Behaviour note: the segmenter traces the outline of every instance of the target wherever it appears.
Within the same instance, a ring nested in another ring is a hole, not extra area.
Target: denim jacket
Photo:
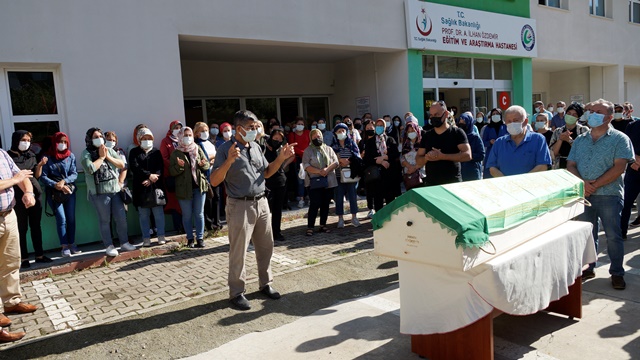
[[[40,181],[48,188],[54,188],[58,181],[63,180],[68,184],[75,183],[78,175],[76,165],[76,160],[74,154],[72,153],[67,158],[60,160],[56,160],[55,157],[49,157],[48,162],[43,166]]]

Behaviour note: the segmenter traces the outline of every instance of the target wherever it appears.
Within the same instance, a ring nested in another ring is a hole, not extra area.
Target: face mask
[[[346,133],[342,132],[338,133],[336,135],[338,139],[338,140],[342,140],[346,139],[347,136]]]
[[[319,130],[323,130],[323,132],[326,128],[326,124],[324,123],[320,123],[317,125]]]
[[[247,143],[254,141],[257,135],[257,130],[252,130],[246,131],[245,129],[245,135],[241,135],[243,140]]]
[[[230,131],[224,131],[223,134],[223,138],[229,140],[231,137],[232,136],[232,132]]]
[[[538,120],[535,124],[535,129],[538,130],[542,129],[546,127],[546,123],[544,122],[538,122]]]
[[[116,143],[117,142],[110,141],[108,139],[105,143],[106,147],[109,148],[113,149],[115,147]]]
[[[384,126],[376,126],[376,127],[375,131],[377,135],[382,135],[384,132]]]
[[[211,135],[215,137],[216,136],[219,134],[219,129],[217,128],[211,128],[210,131]]]
[[[355,129],[360,130],[362,128],[362,124],[360,123],[355,123],[354,126]]]
[[[257,130],[258,135],[259,134],[262,134],[263,132],[262,126],[261,128],[260,126]]]
[[[201,132],[200,135],[200,139],[203,140],[207,140],[209,137],[209,133],[207,132]]]
[[[319,147],[321,146],[323,142],[321,138],[316,138],[312,140],[313,145],[317,146],[315,147]]]
[[[553,109],[553,107],[549,107],[546,109],[550,112],[553,112],[554,107]]]
[[[510,135],[514,135],[515,136],[523,133],[523,128],[522,123],[516,122],[514,123],[507,124],[507,130]]]
[[[189,136],[184,136],[182,140],[182,143],[186,146],[188,146],[192,144],[193,142],[193,137]]]
[[[142,140],[140,143],[141,148],[145,150],[148,150],[152,148],[153,146],[153,140]]]
[[[272,148],[276,149],[280,148],[283,142],[281,141],[277,141],[273,140],[271,141],[272,147]]]
[[[464,123],[460,122],[457,126],[461,129],[466,131],[467,129],[467,127],[466,123]]]
[[[395,127],[399,127],[400,125],[400,121],[395,121],[393,122]]]
[[[477,123],[482,123],[484,119],[482,118],[484,117],[477,117],[476,120]]]
[[[623,117],[623,113],[621,113],[615,112],[613,118],[617,120],[624,118]]]
[[[350,122],[348,122],[344,123],[348,126],[346,127],[352,128],[353,124]]]
[[[288,132],[292,129],[288,126],[285,126],[284,129],[287,133]]]
[[[430,119],[432,124],[434,128],[438,128],[442,126],[444,124],[444,120],[441,118],[435,118],[435,117]]]
[[[539,113],[543,111],[543,108],[541,107],[536,107],[536,113]]]
[[[558,113],[561,114],[565,112],[565,111],[564,107],[558,107],[557,110]]]
[[[582,121],[586,122],[588,119],[590,112],[589,110],[586,110],[583,114],[581,118]]]
[[[491,117],[491,121],[495,123],[497,123],[501,121],[501,116],[497,114],[496,115],[492,115]]]
[[[30,146],[30,142],[28,141],[20,141],[18,147],[18,148],[20,151],[24,151],[28,150]]]
[[[67,144],[65,143],[58,143],[57,146],[57,150],[60,151],[65,151],[67,148]]]
[[[365,134],[370,137],[375,135],[375,130],[365,130]]]
[[[311,130],[313,130],[317,129],[317,126],[315,125],[311,125]]]
[[[303,131],[304,129],[304,125],[296,125],[296,131]]]
[[[588,119],[588,125],[593,128],[601,126],[604,122],[604,119],[605,115],[603,114],[594,113],[590,113]]]
[[[92,140],[92,143],[94,147],[99,147],[103,145],[104,143],[104,139],[102,138],[96,138]]]
[[[577,122],[577,118],[571,115],[566,114],[564,119],[565,123],[571,125],[575,124]]]
[[[174,129],[172,132],[173,136],[176,137],[177,137],[181,129]]]
[[[412,133],[408,133],[407,136],[410,140],[413,140],[417,138],[417,133],[415,132],[410,132]]]

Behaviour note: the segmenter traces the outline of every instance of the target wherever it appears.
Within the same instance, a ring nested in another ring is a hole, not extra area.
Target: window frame
[[[554,9],[569,10],[569,1],[567,0],[558,0],[558,6],[549,5],[549,0],[539,0],[538,2],[538,6],[542,6]],[[543,2],[545,3],[540,3]]]
[[[612,18],[609,16],[609,12],[607,8],[607,0],[589,0],[589,15],[594,16],[602,18]],[[595,13],[596,6],[595,8],[594,4],[598,1],[602,1],[602,10],[603,14],[601,15]]]
[[[629,21],[631,24],[635,24],[640,25],[640,15],[638,19],[634,19],[633,16],[633,8],[634,4],[635,4],[640,7],[640,0],[629,0]]]

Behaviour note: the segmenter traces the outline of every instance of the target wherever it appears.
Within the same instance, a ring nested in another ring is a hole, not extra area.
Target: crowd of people
[[[612,287],[624,290],[623,243],[629,226],[640,226],[640,217],[629,224],[631,209],[640,192],[640,156],[633,151],[640,148],[640,120],[632,116],[633,104],[614,104],[602,99],[586,104],[557,102],[555,110],[536,101],[531,117],[522,106],[492,109],[488,114],[465,112],[459,115],[443,101],[432,102],[423,127],[410,111],[402,117],[385,115],[375,119],[369,112],[360,117],[334,115],[330,124],[324,117],[309,122],[301,116],[283,124],[275,117],[263,123],[250,111],[237,111],[231,123],[196,123],[192,129],[179,121],[170,122],[167,133],[159,142],[146,124],[138,124],[133,131],[133,143],[125,150],[119,147],[117,134],[93,126],[85,134],[85,147],[76,160],[66,133],[56,132],[37,155],[32,149],[33,134],[23,130],[13,132],[10,151],[0,150],[0,221],[15,221],[20,250],[17,257],[3,262],[3,278],[13,279],[0,290],[5,295],[10,286],[11,300],[3,296],[5,313],[21,303],[17,281],[17,269],[30,267],[26,235],[29,230],[37,262],[52,262],[43,252],[41,221],[43,208],[55,217],[62,258],[81,253],[75,242],[78,163],[85,173],[87,199],[92,203],[99,221],[99,233],[107,256],[118,256],[112,233],[112,222],[122,251],[134,250],[127,226],[127,209],[130,204],[137,208],[144,247],[151,246],[151,237],[157,237],[158,245],[166,242],[165,214],[171,217],[174,230],[185,233],[188,247],[204,248],[205,230],[217,231],[222,228],[221,218],[226,216],[230,242],[229,267],[230,300],[240,310],[250,309],[245,293],[245,255],[249,241],[255,245],[261,293],[275,300],[281,295],[272,288],[271,259],[274,241],[284,240],[281,228],[283,208],[309,206],[306,236],[333,231],[327,224],[330,202],[336,203],[337,229],[345,228],[345,210],[350,212],[350,226],[359,227],[357,196],[366,196],[369,218],[404,191],[422,187],[564,168],[585,181],[585,196],[591,204],[579,218],[592,223],[596,246],[600,221],[607,237]],[[594,278],[593,263],[583,273],[583,279]],[[15,312],[36,311],[26,304]],[[2,314],[0,325],[8,323]]]

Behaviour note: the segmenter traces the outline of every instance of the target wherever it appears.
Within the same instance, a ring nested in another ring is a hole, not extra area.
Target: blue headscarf
[[[352,140],[350,136],[347,136],[344,140],[344,144],[346,148],[350,149],[355,156],[360,157],[359,149],[356,143]],[[348,127],[343,123],[339,123],[334,127],[333,132],[335,136],[337,130],[341,129],[345,130],[348,135],[349,131]],[[338,139],[336,134],[336,140],[331,146],[338,155],[340,151],[340,143]]]
[[[456,124],[458,127],[463,128],[466,134],[468,135],[472,133],[478,133],[477,129],[475,125],[475,120],[472,113],[468,111],[461,115]],[[460,119],[464,120],[465,127],[460,126],[460,122],[459,121]]]

